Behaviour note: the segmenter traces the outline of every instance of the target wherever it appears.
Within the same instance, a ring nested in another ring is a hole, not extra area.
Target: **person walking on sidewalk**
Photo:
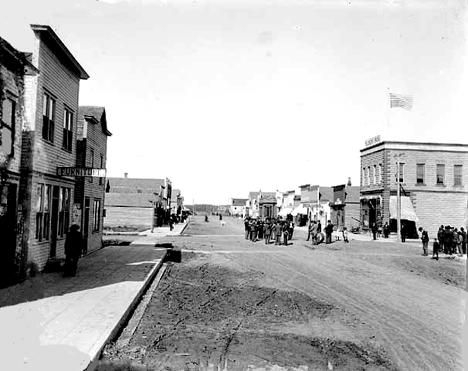
[[[377,231],[378,231],[377,225],[376,223],[372,223],[372,230],[373,240],[376,240]]]
[[[419,232],[421,232],[421,236],[423,251],[423,255],[426,256],[428,255],[428,245],[429,239],[428,232],[421,227],[418,228]]]
[[[447,254],[444,239],[444,227],[445,226],[441,225],[437,233],[437,237],[439,244],[439,249],[442,253],[443,250]]]
[[[309,223],[308,228],[308,233],[307,240],[305,241],[309,241],[311,237],[312,228],[313,224],[313,223],[312,219]]]
[[[384,225],[383,229],[384,237],[384,238],[388,239],[389,238],[390,228],[388,223],[387,221]]]
[[[78,260],[82,251],[83,247],[83,240],[81,232],[79,232],[79,225],[73,224],[70,229],[66,236],[65,245],[65,254],[66,258],[65,263],[65,271],[63,275],[65,277],[69,276],[73,277],[76,275]]]

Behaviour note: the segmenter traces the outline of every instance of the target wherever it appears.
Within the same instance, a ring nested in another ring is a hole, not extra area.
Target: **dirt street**
[[[340,241],[328,245],[322,244],[313,248],[302,231],[296,232],[289,246],[265,245],[262,240],[254,243],[244,239],[242,220],[226,218],[224,227],[215,216],[207,223],[197,216],[183,235],[165,239],[183,252],[182,263],[170,263],[153,296],[129,344],[123,348],[112,344],[105,349],[100,371],[117,369],[116,365],[127,362],[132,363],[125,370],[139,370],[139,364],[150,370],[432,370],[463,370],[462,337],[465,291],[465,259],[442,259],[438,261],[422,256],[420,245],[351,241],[348,245]]]

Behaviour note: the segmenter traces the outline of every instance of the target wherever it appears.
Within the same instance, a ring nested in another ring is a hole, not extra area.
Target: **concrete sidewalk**
[[[5,370],[92,371],[96,366],[103,347],[112,340],[130,315],[132,310],[158,270],[167,254],[167,250],[154,247],[160,238],[181,233],[186,224],[179,224],[171,231],[159,228],[156,233],[144,234],[130,246],[110,246],[80,259],[77,277],[63,278],[61,273],[43,273],[20,284],[0,290],[0,349],[2,349],[2,365]]]

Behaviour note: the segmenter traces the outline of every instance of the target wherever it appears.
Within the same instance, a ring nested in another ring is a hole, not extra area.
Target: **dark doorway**
[[[89,197],[85,197],[84,217],[83,222],[83,235],[84,243],[83,254],[87,254],[88,244],[89,229],[90,213],[90,199]]]
[[[52,207],[51,212],[52,210],[51,221],[51,242],[49,258],[56,258],[57,237],[58,231],[57,226],[58,228],[58,221],[59,199],[59,192],[60,188],[58,186],[54,186],[52,192]]]
[[[0,253],[0,287],[5,287],[15,282],[15,264],[16,242],[16,228],[17,184],[3,184],[0,189],[0,231],[2,231]]]

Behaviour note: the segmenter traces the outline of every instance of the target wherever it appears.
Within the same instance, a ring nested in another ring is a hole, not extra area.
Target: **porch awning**
[[[405,196],[401,196],[401,219],[418,222],[418,218],[413,207],[410,197]],[[397,219],[397,196],[390,196],[390,219]]]
[[[298,215],[299,214],[307,215],[307,208],[306,208],[301,204],[300,204],[290,213],[294,216]]]
[[[280,216],[286,216],[291,213],[293,209],[289,207],[284,207],[286,208],[282,208],[280,212],[277,214]]]

